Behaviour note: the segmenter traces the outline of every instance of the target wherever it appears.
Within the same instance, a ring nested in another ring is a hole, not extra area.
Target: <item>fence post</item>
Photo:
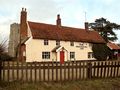
[[[87,75],[88,79],[91,79],[92,77],[92,64],[93,63],[89,62],[87,64]]]
[[[0,81],[2,80],[2,76],[1,78],[2,74],[1,76],[2,72],[2,60],[0,60]]]

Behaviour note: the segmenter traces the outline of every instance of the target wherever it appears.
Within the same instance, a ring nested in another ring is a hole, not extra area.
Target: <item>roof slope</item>
[[[118,46],[118,45],[114,43],[108,42],[107,45],[111,50],[118,50],[119,49],[120,51],[120,46]]]
[[[84,42],[99,43],[105,43],[105,42],[101,36],[95,31],[88,31],[84,29],[74,28],[70,27],[60,26],[48,24],[41,23],[31,22],[29,21],[28,23],[32,33],[33,39],[45,39],[56,40],[69,41]]]

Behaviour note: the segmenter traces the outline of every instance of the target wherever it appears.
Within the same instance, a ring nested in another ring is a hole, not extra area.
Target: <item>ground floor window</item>
[[[42,59],[50,59],[50,52],[42,52]]]
[[[89,60],[90,58],[94,58],[93,52],[88,52],[88,56]]]
[[[75,59],[75,52],[70,52],[70,59]]]

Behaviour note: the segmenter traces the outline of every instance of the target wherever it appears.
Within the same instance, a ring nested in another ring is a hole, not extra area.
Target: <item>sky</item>
[[[85,21],[90,22],[94,22],[96,18],[97,19],[103,17],[110,21],[110,22],[114,22],[118,24],[120,24],[120,10],[119,12],[120,6],[120,1],[118,0],[0,0],[0,40],[4,39],[9,37],[10,28],[10,24],[15,23],[19,23],[20,21],[20,13],[23,7],[27,9],[28,19],[28,21],[41,22],[41,23],[56,24],[56,18],[57,14],[60,14],[61,18],[62,22],[61,20],[63,26],[75,27],[80,28],[84,28],[84,23]],[[116,33],[118,37],[118,41],[120,44],[120,31],[119,29]]]

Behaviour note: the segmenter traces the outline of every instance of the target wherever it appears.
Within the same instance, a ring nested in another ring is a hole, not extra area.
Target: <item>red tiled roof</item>
[[[48,24],[41,23],[31,22],[29,21],[28,23],[31,31],[32,33],[33,39],[47,39],[54,40],[69,41],[84,42],[99,43],[105,43],[105,42],[101,36],[95,31],[88,31],[84,29],[74,28],[70,27],[60,26]]]
[[[108,42],[107,45],[111,50],[116,50],[120,49],[120,45],[119,47],[118,45],[114,43]]]

